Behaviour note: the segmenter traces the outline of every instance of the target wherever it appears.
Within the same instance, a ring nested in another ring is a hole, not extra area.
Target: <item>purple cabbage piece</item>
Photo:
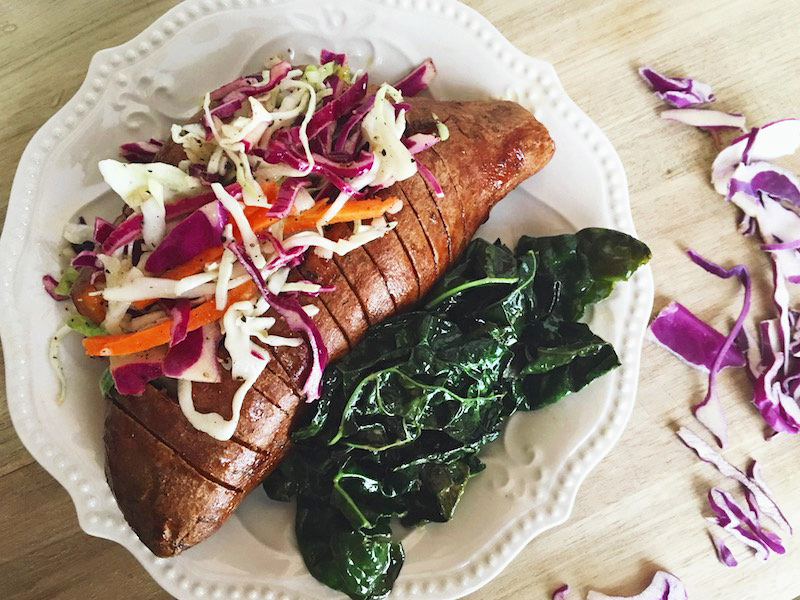
[[[262,236],[270,241],[276,253],[276,257],[271,260],[264,269],[271,271],[284,267],[293,267],[297,266],[303,262],[305,252],[309,248],[306,246],[297,246],[290,249],[286,250],[279,240],[270,233],[266,231]]]
[[[681,108],[683,109],[677,109],[665,110],[660,113],[661,118],[693,126],[712,132],[731,129],[745,130],[746,121],[743,115],[735,113],[728,113],[719,111],[704,109]]]
[[[772,252],[784,250],[800,250],[800,239],[791,241],[791,242],[768,244],[762,244],[760,247],[762,251],[768,252]]]
[[[444,194],[443,189],[433,173],[424,165],[418,162],[417,163],[417,169],[420,174],[430,186],[434,194],[438,198],[443,198]]]
[[[200,382],[219,383],[221,379],[221,368],[216,356],[221,336],[218,324],[211,324],[189,332],[184,340],[169,349],[163,360],[163,368],[164,374],[170,377]]]
[[[727,425],[722,407],[714,389],[716,376],[719,371],[727,353],[742,329],[750,309],[751,283],[748,271],[745,266],[739,265],[726,269],[711,262],[690,250],[687,253],[691,260],[708,272],[723,279],[738,277],[744,288],[744,296],[741,311],[735,323],[715,358],[709,370],[709,380],[707,392],[704,399],[693,407],[693,412],[698,421],[702,423],[715,437],[721,448],[727,444]]]
[[[611,596],[595,591],[589,591],[586,600],[688,600],[688,595],[684,585],[675,575],[662,571],[658,571],[654,576],[651,582],[645,590],[638,595],[629,597]]]
[[[143,218],[141,214],[136,214],[131,216],[114,228],[108,235],[101,245],[101,252],[106,255],[111,255],[119,249],[135,241],[141,237]]]
[[[401,111],[405,111],[407,113],[412,109],[412,105],[406,102],[402,102],[393,104],[395,112],[395,116],[397,117]]]
[[[96,252],[88,250],[84,250],[79,253],[71,260],[70,264],[77,269],[82,268],[90,268],[94,270],[102,269],[102,264],[99,259]]]
[[[256,75],[240,78],[222,86],[210,94],[210,100],[219,102],[210,112],[212,117],[223,119],[231,117],[240,108],[248,97],[266,94],[277,86],[286,76],[291,69],[291,65],[287,61],[282,61],[270,68],[270,78],[267,83],[263,83],[263,79],[260,75]],[[208,115],[203,115],[203,121],[205,125],[209,129]]]
[[[309,180],[302,178],[287,178],[281,184],[275,202],[268,211],[268,215],[277,218],[283,218],[288,216],[293,206],[298,193],[304,188],[309,185]]]
[[[95,238],[98,242],[98,230],[104,237],[101,244],[101,253],[110,255],[120,248],[140,238],[142,234],[143,218],[141,214],[134,214],[115,227],[104,220],[100,231],[97,220],[95,226]],[[216,202],[216,198],[213,193],[206,193],[195,196],[177,199],[165,206],[166,220],[170,221],[207,206],[212,202]],[[235,195],[241,191],[241,187],[237,182],[225,187],[228,194]],[[113,227],[109,232],[107,226]]]
[[[256,74],[238,78],[221,86],[210,93],[210,101],[216,101],[221,100],[230,94],[238,91],[243,88],[250,88],[262,83],[263,79],[260,74]]]
[[[742,164],[737,167],[729,184],[728,199],[737,193],[744,193],[757,198],[762,193],[767,195],[776,200],[783,201],[800,210],[800,180],[791,172],[768,162],[758,161],[747,164]]]
[[[553,592],[552,596],[552,600],[567,600],[568,598],[570,588],[568,584],[564,584],[558,588]]]
[[[354,152],[355,148],[348,149],[348,143],[355,144],[351,140],[360,136],[360,128],[355,126],[360,124],[368,112],[372,109],[375,99],[375,95],[373,94],[364,99],[352,112],[345,123],[341,127],[335,140],[333,147],[334,151],[350,154]]]
[[[188,216],[170,231],[148,257],[145,263],[145,268],[150,274],[158,275],[189,260],[207,248],[219,245],[222,231],[227,219],[224,209],[220,202],[216,201],[205,205]]]
[[[746,134],[735,139],[717,155],[713,163],[711,176],[713,185],[718,193],[724,196],[728,195],[730,182],[737,167],[742,163],[747,164],[758,161],[770,161],[777,158],[793,154],[800,148],[800,119],[791,118],[772,122],[760,127],[756,127]]]
[[[180,198],[172,201],[165,206],[166,214],[166,220],[170,221],[182,216],[187,215],[217,200],[213,191],[195,196]],[[232,183],[224,188],[228,194],[235,196],[241,192],[241,185],[237,183]]]
[[[47,274],[42,277],[43,286],[47,294],[52,298],[57,301],[63,301],[68,300],[69,296],[59,294],[55,292],[55,288],[58,286],[59,282],[51,275]]]
[[[731,551],[722,539],[714,534],[710,534],[712,543],[719,561],[724,565],[728,567],[734,567],[738,566],[738,562]]]
[[[221,181],[221,176],[217,173],[208,173],[207,165],[201,164],[193,163],[188,166],[187,173],[189,175],[200,179],[204,184],[209,185],[213,183],[217,183]]]
[[[169,310],[169,316],[171,321],[170,328],[170,338],[169,347],[172,348],[185,340],[188,334],[188,327],[190,315],[191,305],[188,299],[181,299],[176,300],[172,307]]]
[[[114,381],[115,387],[120,394],[137,396],[143,394],[148,383],[153,380],[163,375],[163,369],[164,347],[123,356],[110,356],[110,372]]]
[[[164,374],[170,377],[181,378],[184,372],[198,361],[202,353],[203,345],[203,337],[202,328],[199,328],[185,334],[184,339],[174,345],[171,346],[164,359],[163,364]]]
[[[324,177],[340,191],[352,197],[363,197],[362,193],[354,189],[343,177],[348,177],[350,173],[364,173],[371,167],[374,157],[370,154],[368,159],[365,154],[363,158],[347,164],[338,163],[317,155],[311,172],[320,174]],[[309,165],[305,157],[296,149],[299,144],[299,138],[295,141],[294,132],[285,131],[275,136],[266,149],[257,148],[253,150],[253,154],[260,157],[270,164],[285,164],[292,168],[302,171],[306,171]],[[349,173],[340,177],[340,172]]]
[[[301,375],[304,384],[302,389],[308,403],[320,398],[323,372],[328,361],[328,352],[321,334],[311,318],[303,309],[296,299],[283,294],[277,295],[271,293],[267,288],[261,274],[247,254],[235,243],[230,243],[226,246],[231,250],[250,276],[269,305],[284,319],[290,330],[296,333],[302,333],[308,343],[312,360]]]
[[[792,534],[792,527],[786,519],[770,493],[743,472],[729,463],[709,445],[688,428],[682,427],[677,431],[677,435],[686,446],[695,452],[701,460],[714,466],[722,475],[735,481],[752,492],[761,512],[775,522],[782,531]]]
[[[338,65],[344,65],[346,61],[346,54],[342,53],[334,53],[326,49],[322,49],[320,56],[320,64],[324,65],[330,62],[333,62]]]
[[[337,98],[322,107],[314,114],[309,123],[306,130],[308,138],[312,139],[331,123],[332,123],[349,112],[365,98],[368,84],[368,76],[365,74],[358,79],[343,93]]]
[[[108,237],[115,228],[113,224],[106,220],[99,217],[96,217],[94,226],[93,235],[94,242],[101,245]]]
[[[796,399],[800,376],[796,354],[797,350],[798,323],[796,313],[789,308],[789,297],[781,264],[773,253],[773,301],[777,314],[777,318],[760,322],[758,326],[761,359],[754,380],[753,402],[768,426],[776,433],[784,433],[795,434],[800,433],[800,408]],[[774,248],[780,246],[772,244],[766,248]]]
[[[709,85],[691,78],[669,77],[659,73],[648,67],[643,67],[638,70],[640,75],[660,99],[676,108],[683,108],[696,105],[710,103],[715,101],[715,97]]]
[[[785,550],[779,538],[775,534],[764,529],[749,510],[744,508],[727,492],[718,488],[712,488],[708,494],[708,501],[714,515],[715,523],[736,537],[755,551],[756,557],[762,560],[768,560],[771,551],[777,554],[784,554]]]
[[[774,358],[773,363],[760,374],[754,385],[753,402],[764,420],[774,432],[794,434],[800,433],[800,415],[798,415],[797,402],[782,389],[778,377],[784,362],[784,353],[777,353]]]
[[[395,83],[393,87],[401,92],[404,97],[412,97],[427,89],[437,72],[432,59],[428,58],[423,61],[420,65],[399,81]]]
[[[417,133],[407,138],[403,138],[403,143],[412,155],[418,154],[428,149],[439,142],[440,138],[436,135],[430,134]]]
[[[671,352],[691,367],[710,372],[720,351],[728,338],[700,319],[678,302],[672,302],[661,311],[651,323],[649,329],[653,341]],[[732,344],[725,353],[719,368],[734,367],[744,367],[747,361],[741,350],[736,344]]]
[[[131,163],[149,163],[154,162],[156,155],[162,147],[164,142],[158,139],[151,138],[147,141],[133,142],[122,144],[120,147],[120,154],[122,158]]]

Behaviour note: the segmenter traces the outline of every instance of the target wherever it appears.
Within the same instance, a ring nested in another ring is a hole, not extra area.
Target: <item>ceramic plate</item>
[[[87,203],[112,211],[113,201],[95,166],[100,159],[115,156],[120,142],[162,135],[170,123],[191,113],[202,93],[244,72],[257,70],[265,58],[280,52],[298,63],[314,60],[322,47],[348,54],[353,66],[369,69],[377,80],[393,80],[426,57],[432,56],[440,71],[430,90],[438,99],[505,98],[520,102],[548,127],[558,147],[554,159],[540,174],[523,184],[496,208],[480,234],[513,243],[519,235],[571,232],[586,226],[607,226],[634,234],[625,175],[619,158],[601,130],[566,96],[551,65],[520,53],[476,12],[452,0],[288,0],[189,0],[172,9],[129,43],[97,53],[79,92],[35,134],[19,162],[0,248],[0,309],[9,409],[18,434],[31,453],[71,494],[83,530],[92,535],[114,540],[129,549],[159,584],[176,597],[247,598],[337,598],[308,574],[294,545],[292,507],[271,502],[257,489],[214,537],[174,559],[159,559],[150,554],[123,520],[104,478],[102,436],[104,405],[96,381],[103,366],[82,356],[77,335],[64,345],[64,362],[69,378],[66,403],[56,405],[56,381],[47,363],[47,341],[61,323],[63,312],[41,289],[41,274],[57,271],[57,251],[62,225]],[[623,366],[562,403],[533,414],[515,415],[503,436],[482,455],[489,468],[472,482],[452,523],[413,530],[404,540],[408,558],[393,594],[398,598],[454,599],[473,591],[498,574],[536,535],[567,520],[581,481],[617,441],[634,405],[641,343],[653,297],[651,272],[644,268],[588,316],[593,330],[614,344]]]

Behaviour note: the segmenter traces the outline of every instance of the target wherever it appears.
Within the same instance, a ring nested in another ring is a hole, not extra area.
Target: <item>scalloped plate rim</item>
[[[71,113],[90,89],[106,56],[130,49],[163,23],[184,11],[186,7],[200,5],[200,0],[185,0],[167,11],[127,42],[100,50],[93,55],[84,80],[73,96],[35,132],[23,151],[13,180],[5,223],[0,241],[0,271],[12,276],[20,254],[15,248],[16,238],[26,238],[32,222],[28,219],[22,231],[8,227],[31,207],[24,203],[26,194],[23,185],[25,166],[32,162],[32,156],[48,133],[67,113]],[[35,432],[20,427],[28,417],[27,407],[21,406],[19,399],[28,378],[6,377],[8,404],[11,420],[23,444],[37,462],[65,488],[74,504],[80,527],[88,534],[117,542],[129,550],[159,585],[177,597],[188,597],[189,593],[178,585],[175,579],[157,572],[157,567],[167,561],[152,556],[129,529],[125,532],[103,528],[99,523],[91,524],[86,517],[89,509],[83,499],[77,482],[69,477],[65,467],[59,467],[43,445],[34,440]],[[561,524],[569,518],[580,485],[617,442],[629,419],[634,402],[622,408],[609,433],[590,457],[579,467],[567,492],[566,511],[559,513],[551,512],[549,519],[542,520],[524,534],[509,540],[514,547],[510,552],[501,552],[501,556],[474,581],[466,582],[455,590],[442,590],[434,597],[444,600],[461,597],[477,590],[499,574],[530,541],[543,532]],[[610,148],[613,167],[621,176],[621,181],[624,230],[634,233],[625,174],[620,159],[605,135],[566,94],[553,66],[545,61],[527,55],[517,48],[477,11],[455,0],[433,0],[439,4],[465,12],[491,33],[490,38],[502,44],[524,63],[536,62],[538,68],[548,71],[558,92],[585,121],[601,143]],[[652,305],[653,293],[653,280],[651,268],[647,265],[634,276],[638,290],[630,335],[625,338],[635,357],[619,369],[633,369],[633,386],[627,389],[631,397],[635,398],[641,348],[645,331],[646,317]],[[0,305],[4,310],[0,318],[0,338],[6,351],[4,355],[7,370],[24,365],[8,352],[20,335],[21,325],[11,317],[15,307],[9,291],[9,279],[5,279],[0,295]],[[291,4],[292,0],[279,2],[241,1],[235,5],[220,0],[215,7],[205,13],[254,8],[262,5]],[[416,12],[424,12],[430,3],[426,1],[413,3],[393,0],[363,0],[373,4],[395,6],[399,4]],[[573,450],[572,457],[596,438],[596,428],[584,442]],[[411,590],[408,594],[416,597],[432,597],[423,590]],[[636,326],[636,314],[644,314],[644,321]],[[87,115],[99,105],[99,99],[82,116]],[[191,19],[174,31],[191,25]],[[482,549],[485,554],[492,544],[488,544]],[[168,43],[168,39],[160,42],[159,47]],[[138,55],[133,65],[144,57]],[[515,523],[509,521],[506,530]],[[501,530],[495,538],[503,537]],[[551,491],[555,496],[556,484]]]

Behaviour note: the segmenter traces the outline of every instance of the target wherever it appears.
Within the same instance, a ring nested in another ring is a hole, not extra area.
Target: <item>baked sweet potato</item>
[[[321,309],[315,319],[334,361],[360,340],[367,327],[413,305],[457,257],[496,203],[522,181],[544,167],[555,149],[546,129],[518,104],[500,101],[476,102],[440,102],[417,98],[409,120],[410,131],[435,131],[433,112],[449,126],[451,138],[418,155],[417,160],[431,170],[445,190],[441,199],[419,174],[381,193],[404,199],[403,210],[388,218],[397,222],[395,231],[345,256],[326,261],[312,253],[292,275],[337,288],[313,302]],[[235,434],[229,442],[219,442],[194,429],[181,415],[174,398],[152,388],[141,398],[118,398],[112,404],[106,427],[107,476],[124,516],[143,542],[158,556],[172,556],[212,534],[289,449],[289,434],[304,406],[299,393],[302,372],[310,359],[307,348],[270,348],[271,362],[246,398]],[[197,410],[230,415],[230,400],[238,384],[228,378],[220,384],[195,384],[193,394]],[[181,154],[169,143],[158,158],[176,163]],[[348,234],[348,224],[330,227],[333,236]],[[289,335],[288,328],[278,322],[273,333]]]

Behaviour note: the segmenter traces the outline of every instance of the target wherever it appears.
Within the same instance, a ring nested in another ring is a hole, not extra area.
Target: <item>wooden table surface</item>
[[[720,109],[743,112],[751,125],[793,115],[800,93],[798,76],[800,3],[795,0],[567,0],[474,0],[470,3],[524,51],[554,64],[568,93],[608,135],[622,157],[629,178],[634,217],[639,234],[653,249],[657,310],[676,298],[719,327],[728,327],[740,307],[737,284],[713,278],[689,263],[682,252],[689,246],[724,265],[743,261],[752,268],[756,284],[754,315],[762,319],[769,314],[768,264],[751,242],[736,234],[733,210],[708,186],[709,167],[716,151],[708,135],[658,119],[659,102],[644,89],[634,70],[642,64],[697,77],[714,85]],[[573,585],[581,599],[589,588],[625,594],[637,593],[659,567],[682,577],[692,600],[790,600],[800,595],[800,540],[788,539],[787,554],[761,564],[732,541],[742,565],[728,570],[715,560],[702,515],[706,489],[722,480],[712,468],[695,460],[672,433],[678,424],[696,426],[688,409],[704,392],[704,378],[651,344],[645,344],[636,410],[620,442],[583,484],[570,521],[534,540],[497,579],[471,597],[501,599],[545,599],[563,581]],[[0,405],[0,598],[160,598],[167,597],[124,548],[81,532],[68,494],[28,455],[13,431],[4,398]],[[126,41],[174,4],[169,0],[122,2],[115,0],[17,0],[0,5],[0,197],[4,217],[12,175],[23,149],[35,131],[78,89],[94,52]],[[749,385],[742,373],[724,373],[719,390],[730,421],[732,445],[725,455],[739,466],[757,457],[787,517],[800,527],[800,440],[786,436],[765,443],[760,420],[748,401]]]

